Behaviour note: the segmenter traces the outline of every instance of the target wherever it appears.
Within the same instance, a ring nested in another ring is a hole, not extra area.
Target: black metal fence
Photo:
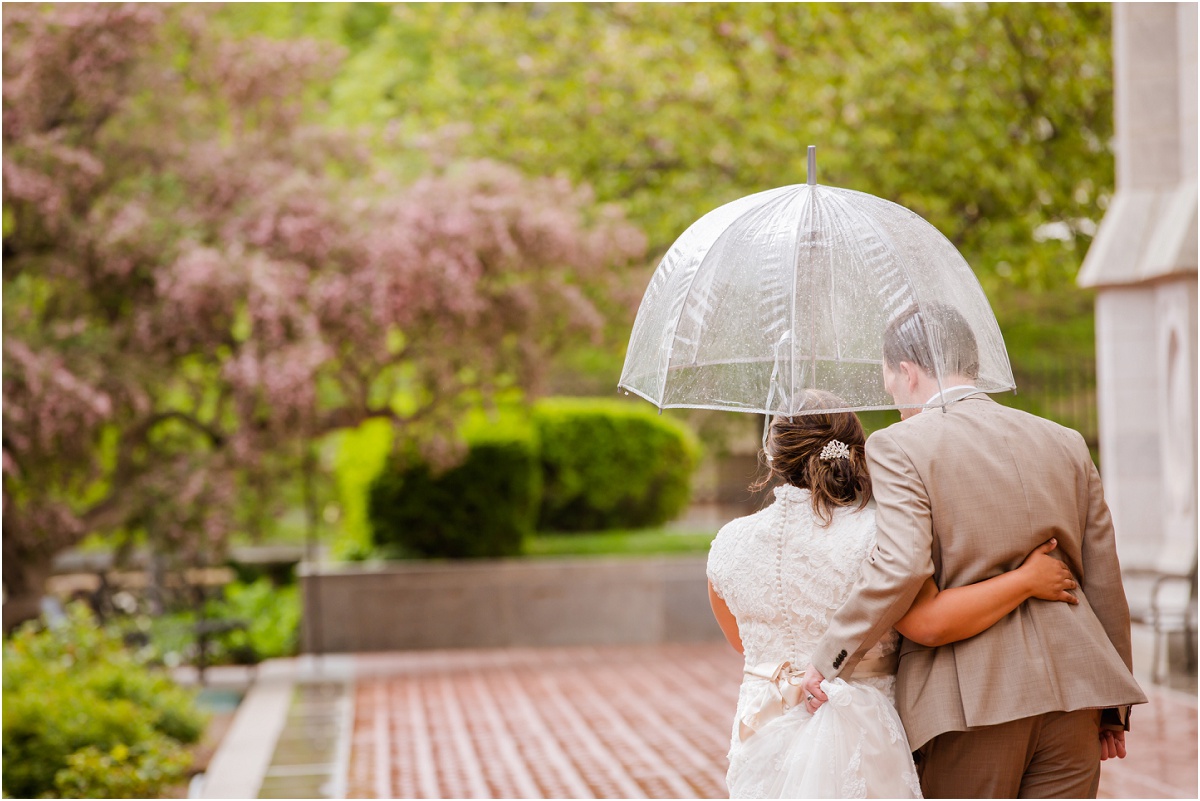
[[[1051,355],[1032,360],[1026,359],[1013,367],[1018,392],[992,395],[998,402],[1033,413],[1079,431],[1084,437],[1095,458],[1099,448],[1099,427],[1097,406],[1096,367],[1093,359],[1066,359]]]

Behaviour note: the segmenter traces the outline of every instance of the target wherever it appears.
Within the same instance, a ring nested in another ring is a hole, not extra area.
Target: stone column
[[[1114,5],[1114,97],[1116,141],[1116,192],[1078,277],[1080,285],[1097,288],[1096,321],[1102,475],[1117,532],[1119,553],[1124,567],[1152,568],[1185,574],[1196,558],[1197,506],[1197,8],[1196,4],[1125,3]]]

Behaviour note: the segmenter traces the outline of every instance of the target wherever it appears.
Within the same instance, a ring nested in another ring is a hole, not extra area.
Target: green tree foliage
[[[399,136],[422,137],[439,128],[456,135],[461,153],[500,158],[534,174],[558,173],[592,184],[601,199],[618,201],[649,234],[652,252],[660,254],[687,225],[709,209],[746,193],[805,180],[805,144],[818,145],[820,181],[890,198],[925,216],[958,246],[988,286],[1007,281],[1028,288],[1062,287],[1072,280],[1112,190],[1111,9],[1086,3],[974,4],[511,4],[376,4],[240,7],[231,12],[231,25],[286,36],[302,33],[327,37],[346,46],[349,56],[329,89],[332,116]]]

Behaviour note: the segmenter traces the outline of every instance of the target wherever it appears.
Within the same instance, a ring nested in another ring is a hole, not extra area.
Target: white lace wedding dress
[[[799,701],[799,676],[830,618],[847,597],[876,538],[873,510],[838,509],[827,528],[815,516],[808,491],[787,485],[775,489],[775,503],[755,514],[735,520],[723,527],[712,543],[708,563],[709,580],[737,619],[747,668],[740,690],[729,755],[728,788],[733,798],[920,798],[919,784],[902,724],[893,706],[895,675],[828,680],[821,685],[830,699],[813,715]],[[893,660],[899,635],[892,631],[868,651],[862,664],[868,668]],[[783,662],[791,662],[777,682],[764,678]],[[779,699],[791,699],[790,709]]]

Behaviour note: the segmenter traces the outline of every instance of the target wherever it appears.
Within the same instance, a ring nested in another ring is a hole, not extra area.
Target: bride
[[[708,563],[709,593],[716,618],[731,645],[746,657],[733,729],[727,783],[732,798],[921,797],[920,787],[904,730],[893,703],[899,635],[894,630],[871,648],[847,681],[839,678],[821,684],[830,700],[812,715],[801,701],[802,670],[831,617],[848,595],[864,559],[871,559],[875,536],[875,512],[867,507],[872,492],[865,464],[863,428],[855,414],[827,412],[773,420],[767,445],[771,477],[782,479],[771,506],[725,525],[712,543]],[[1066,565],[1048,554],[1057,545],[1052,539],[1029,554],[1020,568],[974,585],[940,591],[930,578],[896,628],[899,634],[924,645],[934,646],[969,638],[985,630],[1029,598],[1078,603],[1067,590],[1076,586]],[[808,408],[825,409],[843,405],[830,393],[809,390]]]

